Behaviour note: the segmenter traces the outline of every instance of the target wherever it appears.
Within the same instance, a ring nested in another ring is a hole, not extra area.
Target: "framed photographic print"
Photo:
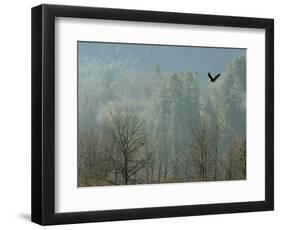
[[[32,9],[32,221],[42,225],[139,219],[273,210],[274,202],[274,21],[269,19],[116,9],[50,5],[40,5]]]

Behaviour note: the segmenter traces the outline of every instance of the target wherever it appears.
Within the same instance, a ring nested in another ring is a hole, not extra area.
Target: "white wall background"
[[[281,91],[281,80],[277,76],[281,73],[278,64],[281,55],[280,39],[281,35],[280,26],[280,7],[277,0],[252,1],[238,0],[227,1],[223,0],[195,0],[191,1],[183,0],[164,1],[140,0],[136,1],[124,0],[97,0],[93,1],[79,0],[59,0],[42,2],[37,0],[21,1],[12,0],[1,2],[0,65],[0,147],[1,151],[0,164],[0,223],[1,229],[39,229],[39,226],[30,222],[30,204],[31,200],[30,193],[31,182],[30,177],[31,160],[30,147],[31,140],[30,135],[31,114],[30,71],[30,24],[31,18],[30,7],[43,3],[78,5],[119,8],[198,13],[275,18],[275,115],[275,208],[275,212],[268,212],[233,214],[192,217],[187,217],[145,220],[87,224],[66,225],[51,227],[57,229],[93,229],[153,229],[229,229],[277,229],[281,221],[281,167],[279,167],[281,146],[281,118],[281,105],[280,101]]]

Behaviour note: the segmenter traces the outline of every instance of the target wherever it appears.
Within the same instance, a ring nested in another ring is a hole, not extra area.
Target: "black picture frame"
[[[84,7],[52,5],[40,5],[32,8],[32,210],[32,221],[42,225],[65,224],[91,222],[124,220],[150,218],[156,218],[186,216],[259,211],[274,210],[274,19],[239,17],[179,13],[146,11],[119,9]],[[55,213],[55,61],[55,17],[62,17],[117,20],[163,23],[184,24],[202,25],[265,29],[265,84],[265,103],[266,122],[265,135],[265,200],[233,203],[227,203],[163,207],[98,211]]]

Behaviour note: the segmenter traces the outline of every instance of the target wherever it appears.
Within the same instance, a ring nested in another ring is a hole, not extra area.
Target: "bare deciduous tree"
[[[143,122],[136,113],[129,112],[126,106],[117,106],[112,110],[110,112],[107,121],[107,127],[109,134],[109,138],[112,139],[116,150],[114,154],[111,155],[110,159],[114,168],[116,172],[122,176],[123,180],[123,184],[129,184],[129,179],[133,176],[147,164],[150,158],[149,154],[147,155],[142,152],[142,148],[147,142],[147,135],[145,131]]]
[[[105,140],[103,135],[99,133],[92,130],[88,130],[80,133],[79,152],[80,154],[78,155],[79,159],[78,172],[79,172],[80,184],[84,185],[91,184],[100,185],[109,172],[108,151],[105,151]]]
[[[198,181],[205,181],[207,180],[208,158],[208,137],[206,121],[203,119],[199,122],[198,126],[192,129],[192,142],[190,146],[190,152],[189,154],[192,167],[192,176],[193,180]]]
[[[229,180],[237,180],[246,179],[246,140],[242,141],[240,140],[238,135],[233,133],[231,133],[230,138],[230,142],[226,149],[224,159],[224,179]]]

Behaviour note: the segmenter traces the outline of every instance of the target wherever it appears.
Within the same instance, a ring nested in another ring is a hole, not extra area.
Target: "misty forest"
[[[246,50],[242,49],[175,46],[143,45],[88,42],[78,42],[78,176],[78,187],[116,185],[168,183],[233,180],[246,180]],[[222,74],[212,83],[208,77],[208,71],[214,76]]]

